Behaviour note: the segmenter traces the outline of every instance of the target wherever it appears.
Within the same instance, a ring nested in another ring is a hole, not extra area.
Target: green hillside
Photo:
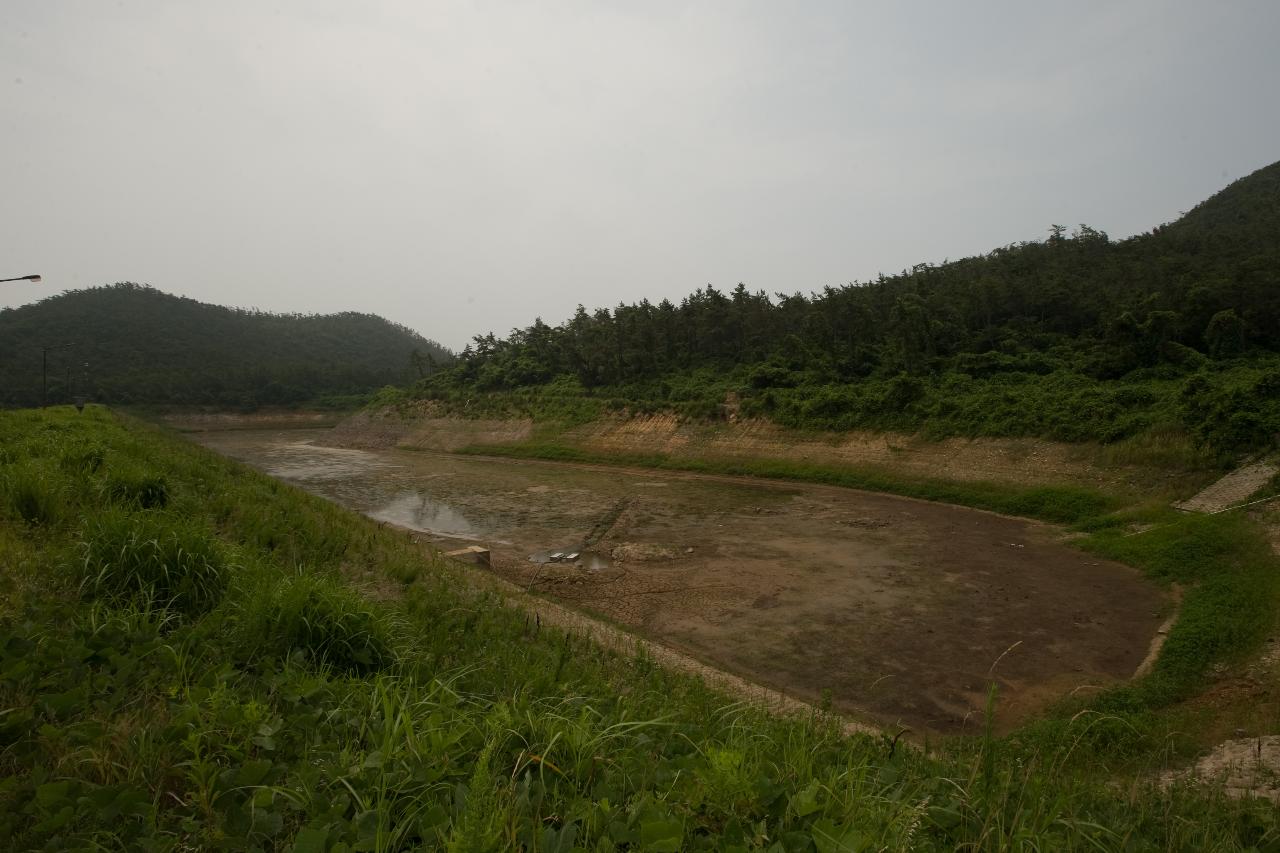
[[[467,399],[470,410],[522,410],[545,416],[586,418],[608,409],[673,410],[694,416],[717,417],[731,392],[740,402],[740,412],[800,428],[923,430],[936,435],[1040,436],[1067,441],[1111,441],[1145,433],[1177,431],[1225,454],[1268,444],[1280,429],[1280,170],[1277,162],[1231,185],[1174,223],[1120,242],[1089,226],[1051,227],[1048,240],[1004,246],[984,255],[935,265],[923,263],[899,274],[810,294],[764,294],[740,285],[728,294],[707,286],[681,301],[625,305],[578,314],[555,328],[539,322],[506,338],[477,336],[453,368],[422,383],[417,393],[448,403]]]
[[[403,383],[451,357],[444,348],[406,328],[372,315],[350,312],[332,315],[273,314],[211,305],[126,283],[60,294],[33,304],[0,312],[0,406],[29,406],[41,403],[43,382],[47,381],[49,402],[64,402],[76,395],[111,404],[177,405],[251,409],[263,405],[289,405],[325,396],[363,394],[390,383]],[[42,363],[42,349],[68,343],[74,346],[47,351],[47,368]]]

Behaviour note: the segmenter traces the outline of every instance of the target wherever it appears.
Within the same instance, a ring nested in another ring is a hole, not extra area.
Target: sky
[[[1046,236],[1049,225],[1086,223],[1120,239],[1172,220],[1233,180],[1280,159],[1280,2],[1024,2],[515,2],[261,2],[6,0],[0,10],[0,278],[39,272],[43,284],[0,284],[0,306],[17,306],[67,290],[129,280],[207,302],[286,312],[358,311],[381,314],[457,350],[476,335],[568,319],[577,308],[682,298],[701,286],[806,293]]]

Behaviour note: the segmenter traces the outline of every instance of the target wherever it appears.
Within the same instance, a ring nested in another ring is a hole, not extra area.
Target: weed
[[[324,576],[308,573],[299,573],[279,581],[264,594],[258,594],[241,603],[242,646],[254,657],[274,656],[284,658],[299,652],[313,663],[349,673],[365,674],[385,669],[395,661],[393,632],[390,620],[353,591]]]
[[[69,448],[63,451],[60,462],[63,469],[71,473],[86,475],[98,472],[105,462],[106,451],[102,444],[94,443],[83,443]]]
[[[66,498],[62,491],[58,478],[43,465],[36,461],[11,467],[0,479],[10,512],[30,526],[50,526],[58,524],[66,515]]]
[[[126,467],[119,469],[113,469],[108,476],[103,487],[104,496],[112,502],[122,506],[146,509],[162,508],[168,504],[170,496],[168,484],[165,477],[135,468]]]
[[[222,546],[196,524],[168,518],[163,519],[121,511],[103,512],[87,525],[82,534],[81,589],[87,596],[109,601],[150,600],[183,613],[194,614],[207,610],[219,600],[226,585],[229,570]]]

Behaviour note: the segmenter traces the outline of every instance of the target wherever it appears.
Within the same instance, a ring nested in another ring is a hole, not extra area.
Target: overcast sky
[[[456,349],[476,334],[568,319],[576,307],[681,297],[703,285],[806,292],[1044,236],[1050,223],[1086,223],[1122,238],[1171,220],[1226,184],[1280,158],[1280,2],[794,2],[134,2],[5,0],[0,5],[0,277],[42,272],[45,285],[0,285],[0,305],[19,305],[67,289],[131,280],[205,301],[278,311],[379,313]]]

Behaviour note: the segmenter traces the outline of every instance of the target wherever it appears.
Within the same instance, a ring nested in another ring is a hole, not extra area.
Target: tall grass
[[[267,588],[241,597],[238,616],[242,654],[251,659],[285,658],[298,654],[313,664],[355,674],[373,673],[389,667],[395,660],[394,627],[390,618],[354,591],[323,575],[301,572],[284,578],[270,578]]]
[[[105,600],[141,600],[152,601],[188,614],[201,612],[215,605],[226,586],[229,569],[224,547],[198,525],[188,520],[158,517],[109,510],[100,514],[86,525],[81,537],[82,559],[79,569],[82,592],[92,597]]]
[[[163,508],[169,501],[169,491],[167,482],[164,477],[137,467],[114,467],[105,479],[102,490],[103,496],[108,500],[122,506],[149,509]]]
[[[62,521],[66,513],[65,500],[56,477],[48,470],[48,466],[36,460],[9,465],[0,475],[0,485],[10,517],[16,518],[31,526],[46,526],[55,525]]]

